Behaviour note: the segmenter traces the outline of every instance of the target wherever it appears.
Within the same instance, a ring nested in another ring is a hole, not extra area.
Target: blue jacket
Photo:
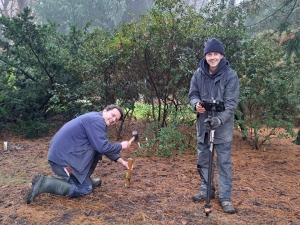
[[[119,154],[122,149],[121,143],[113,143],[108,141],[106,134],[106,124],[102,116],[102,112],[89,112],[74,119],[65,124],[54,136],[51,141],[48,154],[48,160],[49,160],[63,167],[70,167],[74,175],[81,184],[86,178],[96,153],[99,153],[106,156],[111,160],[116,160],[121,157]]]
[[[225,106],[225,111],[221,112],[215,112],[213,116],[219,117],[223,124],[215,130],[214,141],[215,145],[216,144],[224,143],[232,141],[233,132],[234,126],[234,111],[237,106],[238,101],[239,89],[239,82],[238,77],[236,73],[230,66],[228,62],[224,57],[220,62],[218,67],[213,74],[209,74],[208,65],[204,57],[200,63],[200,67],[196,70],[191,80],[189,94],[190,103],[195,110],[196,103],[205,99],[214,99],[219,101],[223,101]],[[208,130],[204,124],[204,120],[210,115],[210,112],[206,112],[203,114],[197,113],[197,121],[196,125],[197,131],[197,137],[198,141],[203,143],[205,135],[208,131]]]

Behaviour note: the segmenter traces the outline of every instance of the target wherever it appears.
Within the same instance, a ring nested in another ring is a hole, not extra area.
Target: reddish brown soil
[[[0,224],[47,224],[56,225],[60,224],[85,225],[99,224],[134,225],[169,225],[232,224],[242,225],[251,224],[293,225],[300,224],[300,171],[299,167],[300,147],[291,143],[293,139],[274,139],[259,150],[252,150],[248,142],[242,140],[237,131],[234,136],[234,140],[232,156],[233,160],[233,186],[232,201],[237,211],[237,214],[230,215],[223,212],[216,199],[211,200],[212,211],[207,217],[203,211],[205,202],[196,204],[191,201],[191,196],[197,193],[199,188],[199,176],[196,170],[197,157],[194,150],[190,150],[183,155],[174,154],[171,158],[147,157],[135,157],[134,153],[138,147],[136,143],[128,150],[124,150],[121,154],[123,158],[134,157],[135,162],[130,187],[124,187],[126,170],[119,165],[111,162],[106,158],[96,169],[94,177],[100,177],[103,181],[102,186],[94,189],[93,193],[87,196],[69,199],[68,197],[42,193],[29,205],[25,204],[24,197],[31,184],[31,178],[37,173],[52,176],[54,175],[47,163],[46,159],[48,147],[51,137],[42,138],[34,141],[26,140],[19,137],[6,137],[2,133],[2,141],[5,137],[9,142],[7,152],[0,147],[0,196]],[[130,130],[138,130],[141,134],[144,128],[136,123],[126,128]],[[111,140],[116,139],[113,134]],[[124,138],[130,138],[130,134]]]

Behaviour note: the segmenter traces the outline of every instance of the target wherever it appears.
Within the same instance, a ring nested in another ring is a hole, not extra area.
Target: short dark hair
[[[106,106],[105,110],[108,111],[112,110],[116,108],[120,113],[121,116],[119,120],[123,120],[124,118],[124,114],[123,110],[120,106],[112,104],[107,106]]]

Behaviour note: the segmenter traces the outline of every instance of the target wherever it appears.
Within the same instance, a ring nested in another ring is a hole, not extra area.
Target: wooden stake
[[[127,169],[126,174],[125,187],[128,187],[130,184],[131,174],[132,170],[133,160],[134,159],[130,158],[128,160],[128,165],[129,169]]]

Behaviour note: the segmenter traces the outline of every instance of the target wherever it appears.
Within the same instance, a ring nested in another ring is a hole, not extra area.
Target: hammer
[[[133,131],[132,134],[133,137],[128,141],[131,143],[134,141],[136,141],[137,143],[138,139],[138,132],[137,131]]]

